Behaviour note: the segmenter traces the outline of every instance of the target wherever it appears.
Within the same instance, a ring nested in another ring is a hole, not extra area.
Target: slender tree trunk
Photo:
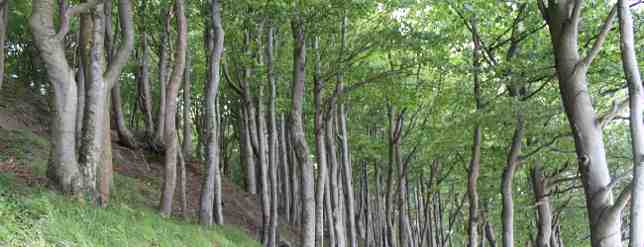
[[[549,197],[548,182],[546,177],[543,173],[542,168],[540,163],[536,163],[532,170],[532,176],[533,190],[537,207],[537,237],[535,243],[537,247],[551,247],[551,238],[553,225],[552,222],[552,212]]]
[[[183,135],[182,152],[186,161],[192,160],[193,146],[193,136],[192,109],[192,76],[192,56],[188,52],[186,62],[186,68],[184,73],[183,96]]]
[[[172,205],[176,183],[176,176],[177,154],[178,145],[176,124],[177,102],[178,90],[180,86],[185,66],[187,43],[187,22],[184,10],[184,0],[175,0],[175,15],[177,18],[177,44],[175,54],[174,68],[168,84],[166,99],[166,106],[164,140],[166,145],[165,150],[165,165],[164,182],[162,192],[160,207],[160,212],[163,217],[167,217],[171,215],[172,211]]]
[[[120,88],[120,80],[117,79],[111,89],[110,95],[111,97],[111,105],[116,125],[116,129],[119,139],[119,143],[124,146],[131,148],[135,148],[139,145],[135,141],[134,137],[126,124],[126,120],[123,112]],[[114,34],[112,22],[112,1],[110,0],[105,2],[104,16],[105,20],[105,43],[107,62],[109,64],[113,63],[114,49]],[[108,128],[108,135],[112,128]],[[108,117],[106,121],[111,120]]]
[[[185,218],[188,216],[187,187],[186,189],[187,184],[186,167],[186,161],[182,152],[178,152],[177,157],[178,168],[179,192],[179,199],[181,216]]]
[[[634,165],[633,176],[633,196],[631,206],[631,217],[630,238],[629,245],[632,247],[640,247],[644,246],[644,154],[644,126],[643,113],[644,93],[635,48],[633,20],[630,9],[629,2],[624,0],[619,0],[618,5],[621,40],[621,52],[622,62],[626,79],[628,84],[630,112],[630,123],[632,152]]]
[[[159,144],[164,143],[164,135],[166,127],[167,97],[168,63],[169,58],[167,54],[169,50],[168,45],[168,36],[171,26],[169,10],[161,9],[160,12],[161,19],[164,20],[164,29],[162,33],[160,33],[159,54],[159,64],[158,68],[159,80],[159,90],[160,94],[159,101],[159,109],[157,117],[157,123],[155,135],[155,141]]]
[[[274,58],[273,49],[274,51],[274,27],[269,24],[267,31],[266,51],[267,79],[270,87],[269,108],[269,112],[268,116],[269,122],[269,152],[268,163],[270,191],[270,225],[268,247],[277,247],[278,242],[277,235],[277,229],[279,217],[278,212],[278,183],[277,179],[278,161],[277,153],[278,149],[278,133],[276,119],[276,104],[277,92],[275,75],[273,62]]]
[[[270,204],[271,206],[270,198],[269,173],[268,175],[269,164],[268,157],[269,145],[266,133],[267,126],[266,125],[264,94],[265,84],[260,84],[258,89],[257,108],[257,116],[256,116],[258,127],[257,131],[259,156],[260,180],[260,194],[262,209],[262,237],[261,239],[265,246],[269,246],[270,222]]]
[[[289,170],[288,155],[289,151],[287,146],[286,137],[286,120],[283,113],[280,116],[280,161],[282,170],[283,182],[283,191],[284,199],[283,203],[284,207],[284,214],[286,222],[291,222],[291,203],[292,199],[291,195],[290,176]]]
[[[335,126],[335,116],[336,108],[334,104],[328,114],[331,115],[326,117],[326,141],[328,158],[328,162],[330,169],[329,177],[330,183],[331,196],[334,224],[333,229],[335,233],[337,243],[336,247],[342,247],[346,246],[346,231],[344,225],[344,211],[342,211],[341,203],[341,185],[339,181],[338,182],[340,165],[338,161],[336,151],[337,153]]]
[[[473,139],[471,157],[468,174],[468,185],[467,189],[469,202],[468,238],[468,247],[478,247],[478,229],[479,217],[478,212],[479,198],[477,186],[478,178],[480,174],[481,138],[481,128],[479,123],[475,123],[473,134]],[[477,24],[475,20],[472,21],[473,33],[474,46],[473,57],[473,70],[474,92],[476,103],[476,110],[481,111],[481,98],[479,74],[480,64],[480,41],[477,34]]]
[[[302,188],[301,192],[303,212],[301,230],[301,246],[306,247],[313,247],[315,244],[315,220],[314,177],[313,164],[309,156],[310,151],[305,137],[304,126],[302,118],[302,110],[305,88],[305,74],[306,56],[305,33],[304,25],[302,20],[298,13],[295,13],[291,23],[293,32],[294,44],[292,100],[292,107],[290,116],[293,145],[298,163],[300,164],[302,173]]]
[[[205,103],[207,140],[206,149],[206,160],[208,167],[201,194],[200,215],[200,224],[209,225],[213,223],[220,224],[224,223],[223,215],[222,186],[219,163],[220,153],[218,140],[220,128],[216,101],[217,101],[219,90],[221,61],[224,50],[224,33],[221,15],[221,8],[219,0],[212,0],[210,4],[211,10],[211,21],[213,33],[208,43],[212,44],[212,48],[210,52],[208,76],[209,80],[205,88],[206,94]]]
[[[149,52],[147,32],[143,32],[142,37],[140,52],[141,52],[139,64],[139,81],[138,79],[141,98],[140,101],[141,110],[144,115],[144,120],[146,137],[152,137],[154,130],[154,121],[152,115],[152,96],[150,87],[149,72]]]
[[[320,57],[319,37],[316,37],[314,45],[315,55],[314,95],[315,107],[315,130],[316,154],[318,169],[318,176],[316,188],[316,247],[324,247],[324,205],[324,199],[327,175],[327,164],[326,160],[327,156],[324,138],[325,128],[323,121],[322,102],[322,92],[324,83],[321,78]]]
[[[579,54],[578,43],[579,27],[584,1],[565,1],[551,2],[547,6],[542,0],[539,5],[549,28],[555,59],[560,92],[564,108],[575,142],[575,148],[578,159],[579,170],[584,187],[589,223],[592,247],[622,247],[621,228],[621,213],[630,198],[630,186],[621,193],[614,202],[611,188],[616,184],[611,182],[603,139],[603,134],[593,106],[586,79],[586,75],[593,59],[599,51],[612,26],[612,22],[617,12],[615,8],[611,11],[607,20],[604,24],[599,35],[588,54],[582,58]]]
[[[508,154],[507,160],[502,179],[501,189],[503,201],[502,215],[503,229],[503,241],[504,247],[514,247],[514,229],[513,225],[514,221],[513,198],[513,187],[512,183],[515,171],[520,164],[519,155],[521,154],[522,142],[524,131],[524,122],[522,114],[523,113],[517,112],[515,131],[514,132]]]

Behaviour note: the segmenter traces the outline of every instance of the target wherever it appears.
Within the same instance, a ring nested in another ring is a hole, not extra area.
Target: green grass
[[[100,246],[169,246],[188,246],[249,247],[261,246],[242,231],[232,226],[225,226],[205,228],[186,220],[161,218],[155,210],[145,206],[152,199],[158,198],[158,191],[152,184],[115,174],[112,201],[107,208],[102,209],[91,206],[49,190],[41,186],[28,186],[9,173],[0,173],[0,246],[54,246],[58,247],[75,246],[91,247]],[[27,131],[9,132],[0,129],[0,140],[10,148],[0,148],[0,161],[14,157],[18,166],[33,166],[36,175],[43,175],[48,151],[47,142],[40,137]]]

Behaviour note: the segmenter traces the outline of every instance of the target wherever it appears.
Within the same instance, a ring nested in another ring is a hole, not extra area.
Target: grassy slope
[[[128,177],[115,174],[113,201],[107,209],[98,209],[90,205],[85,205],[51,191],[43,185],[45,169],[49,146],[46,140],[28,130],[5,130],[0,128],[0,246],[208,246],[251,247],[260,245],[238,229],[229,226],[204,228],[190,222],[174,219],[163,219],[153,210],[145,206],[145,196],[140,191],[156,191],[153,185]]]

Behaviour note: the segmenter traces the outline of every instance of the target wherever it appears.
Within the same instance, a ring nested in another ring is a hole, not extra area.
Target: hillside
[[[223,195],[226,225],[206,229],[198,226],[195,217],[200,193],[202,164],[195,162],[188,163],[188,212],[185,218],[179,216],[180,212],[175,208],[174,218],[162,219],[156,210],[159,200],[160,186],[162,178],[162,167],[159,156],[139,150],[131,150],[113,143],[114,167],[115,173],[111,203],[106,209],[98,209],[75,201],[50,190],[45,173],[50,146],[48,139],[49,108],[44,97],[34,94],[27,90],[18,90],[20,86],[9,84],[4,87],[14,88],[0,92],[0,246],[231,246],[260,246],[256,239],[262,224],[258,201],[255,197],[243,191],[229,180],[224,179]],[[296,235],[291,227],[282,223],[280,235],[287,243],[295,243]]]

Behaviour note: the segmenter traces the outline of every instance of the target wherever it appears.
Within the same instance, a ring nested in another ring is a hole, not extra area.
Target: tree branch
[[[73,17],[77,16],[90,10],[100,3],[103,3],[104,0],[89,0],[89,1],[72,6],[68,8],[67,7],[63,8],[64,13],[62,13],[60,27],[58,33],[53,38],[57,40],[62,40],[66,36],[69,31],[70,26],[70,22],[69,20]],[[65,3],[65,0],[61,0],[61,3]]]
[[[632,192],[632,182],[627,185],[627,186],[620,194],[613,205],[609,208],[606,216],[605,214],[603,218],[605,217],[614,218],[619,217],[620,214],[630,200]]]
[[[607,124],[607,123],[611,121],[622,113],[629,105],[629,99],[625,99],[617,103],[617,100],[613,101],[613,104],[611,110],[603,115],[597,119],[597,123],[599,127],[603,129]]]
[[[613,20],[617,14],[617,5],[613,5],[613,6],[608,16],[602,25],[601,30],[597,39],[593,45],[590,51],[580,62],[582,66],[586,67],[590,65],[595,57],[599,52],[608,35],[608,34],[612,27]]]
[[[122,41],[118,50],[114,57],[113,61],[109,64],[105,73],[106,82],[108,83],[108,87],[111,88],[116,84],[123,69],[127,63],[130,56],[134,48],[134,30],[133,15],[130,0],[119,0],[118,6],[119,20],[121,28],[121,33]]]

